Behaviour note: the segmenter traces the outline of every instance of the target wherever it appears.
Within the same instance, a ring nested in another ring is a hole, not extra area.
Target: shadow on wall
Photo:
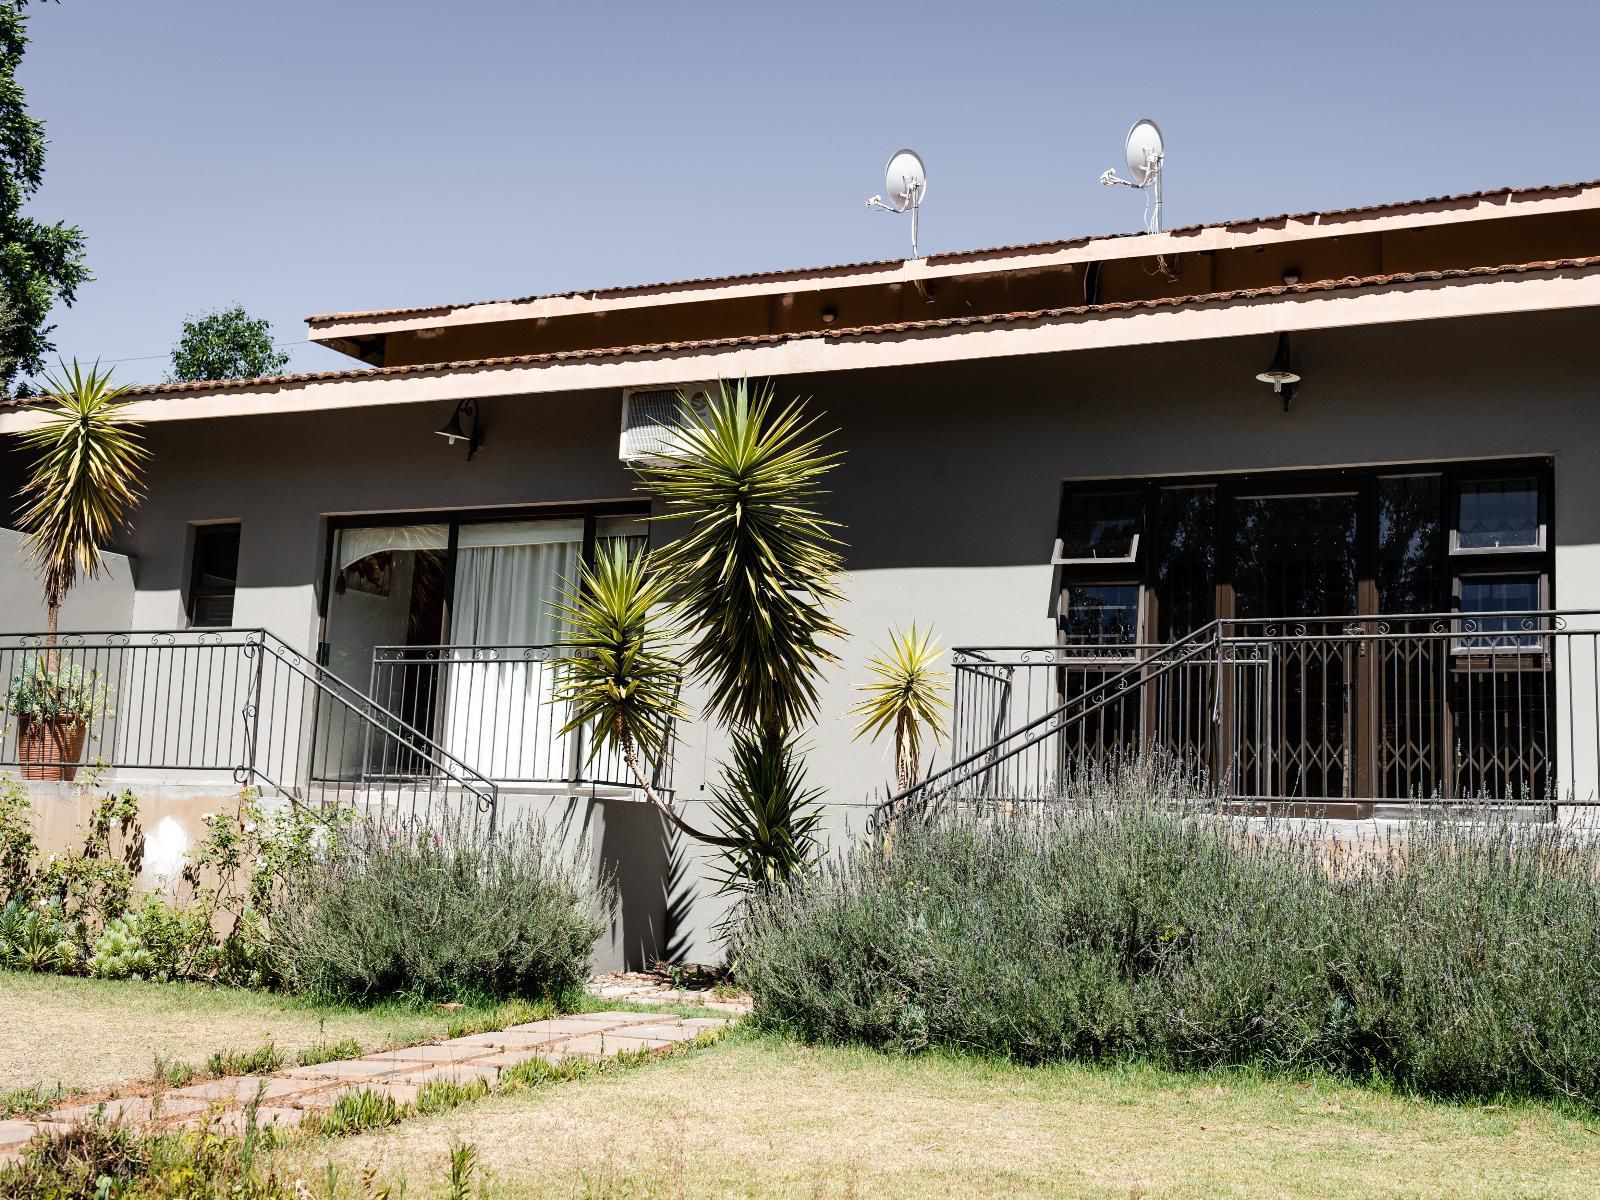
[[[106,573],[93,580],[82,580],[65,596],[60,623],[63,631],[123,631],[130,628],[134,591],[133,562],[123,554],[105,553]],[[39,578],[23,545],[23,535],[12,529],[0,529],[0,633],[43,631],[47,624],[47,610],[43,600]]]

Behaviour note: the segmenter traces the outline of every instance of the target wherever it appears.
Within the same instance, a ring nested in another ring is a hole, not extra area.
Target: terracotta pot
[[[23,779],[43,781],[74,781],[86,739],[87,729],[84,724],[33,720],[28,717],[20,717],[18,723],[18,755]]]

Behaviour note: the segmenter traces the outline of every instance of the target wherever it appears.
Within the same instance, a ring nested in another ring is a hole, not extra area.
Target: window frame
[[[1507,470],[1488,473],[1464,473],[1451,480],[1447,553],[1451,557],[1491,557],[1544,554],[1548,551],[1550,519],[1548,495],[1549,485],[1547,473],[1534,470],[1525,473]],[[1464,491],[1471,485],[1531,481],[1534,486],[1536,503],[1537,537],[1534,543],[1507,546],[1465,547],[1460,544],[1461,506]]]
[[[185,613],[188,629],[234,629],[238,586],[239,558],[242,548],[242,521],[234,519],[191,522],[190,555],[187,593],[185,597]],[[204,539],[223,529],[234,529],[236,541],[233,578],[227,589],[202,585],[204,557],[202,543]],[[225,594],[229,602],[228,621],[220,623],[200,622],[196,615],[201,600],[218,598]]]

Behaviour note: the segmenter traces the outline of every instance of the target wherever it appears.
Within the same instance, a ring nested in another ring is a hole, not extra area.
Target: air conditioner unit
[[[697,383],[661,387],[624,389],[619,455],[624,464],[657,464],[672,450],[675,431],[683,425],[685,404],[698,415],[707,412],[719,390],[717,383]]]

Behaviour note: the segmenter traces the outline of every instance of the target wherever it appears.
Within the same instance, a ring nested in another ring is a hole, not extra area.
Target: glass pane
[[[637,554],[648,547],[648,522],[642,517],[638,516],[598,517],[596,524],[596,554],[604,553],[614,542],[621,540],[627,547],[630,556]]]
[[[224,593],[198,594],[194,597],[192,624],[197,627],[221,628],[232,625],[234,605],[234,593],[229,591]]]
[[[1472,615],[1500,613],[1530,613],[1539,610],[1539,575],[1479,575],[1462,577],[1460,585],[1460,606],[1463,617],[1461,625],[1464,632],[1500,633],[1521,631],[1538,625],[1538,618],[1511,616],[1501,617]],[[1537,645],[1537,637],[1464,638],[1463,645],[1471,649],[1500,649]]]
[[[1234,539],[1234,583],[1236,616],[1244,620],[1351,615],[1356,611],[1356,549],[1357,499],[1351,495],[1240,498],[1236,505]]]
[[[491,646],[546,646],[558,642],[559,624],[554,607],[577,582],[583,539],[583,521],[559,519],[544,521],[509,521],[460,526],[451,613],[451,643],[458,645]]]
[[[1508,548],[1537,548],[1539,544],[1538,484],[1534,478],[1523,479],[1465,482],[1460,489],[1457,548],[1464,550]]]
[[[1127,559],[1132,555],[1138,526],[1138,494],[1069,494],[1065,498],[1062,531],[1062,556],[1069,559]]]
[[[1173,641],[1212,621],[1215,616],[1216,548],[1216,496],[1212,488],[1165,488],[1158,495],[1155,545],[1157,604],[1159,625],[1158,640]]]
[[[1103,645],[1132,643],[1136,641],[1139,588],[1137,584],[1114,584],[1110,585],[1070,585],[1065,589],[1066,607],[1063,629],[1064,640],[1069,644]]]
[[[236,524],[227,525],[203,526],[197,528],[195,552],[199,587],[208,589],[230,587],[236,583],[241,528]]]
[[[1379,478],[1378,485],[1378,612],[1386,614],[1441,612],[1444,601],[1440,557],[1442,538],[1440,518],[1441,477],[1434,475]]]

